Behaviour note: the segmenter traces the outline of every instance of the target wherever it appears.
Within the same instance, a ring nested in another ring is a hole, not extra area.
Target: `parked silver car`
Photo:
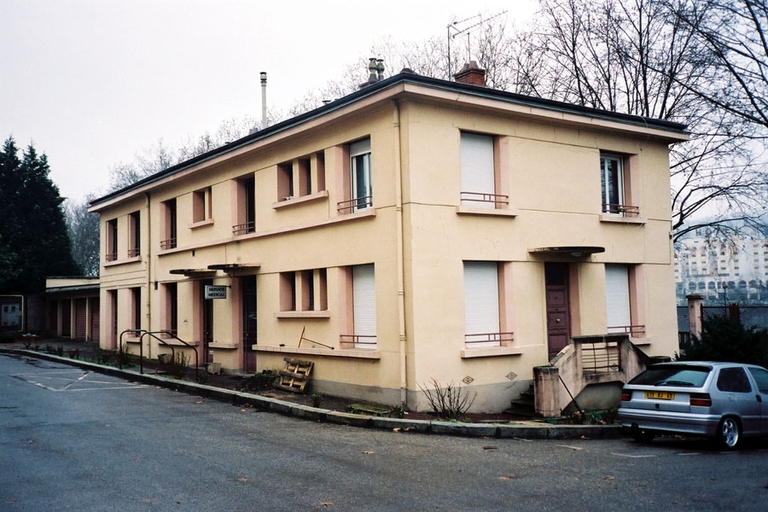
[[[743,437],[768,435],[768,370],[756,365],[716,362],[673,362],[652,365],[624,386],[621,395],[621,405],[618,411],[619,420],[637,441],[648,442],[661,433],[708,436],[714,438],[723,448],[735,448]]]

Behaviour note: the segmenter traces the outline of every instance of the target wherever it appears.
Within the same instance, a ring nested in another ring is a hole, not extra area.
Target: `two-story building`
[[[92,202],[91,211],[100,213],[102,234],[100,346],[115,349],[121,337],[135,353],[140,339],[145,357],[166,351],[153,337],[140,337],[125,330],[169,331],[198,348],[202,358],[234,373],[283,368],[285,356],[313,361],[312,386],[316,392],[428,409],[420,387],[430,382],[462,384],[478,395],[472,410],[501,411],[532,382],[532,367],[546,364],[577,335],[625,332],[650,355],[671,355],[677,348],[674,271],[671,245],[668,145],[688,138],[680,124],[584,108],[495,90],[465,81],[482,80],[482,70],[469,69],[453,83],[403,71],[312,111],[254,133]]]

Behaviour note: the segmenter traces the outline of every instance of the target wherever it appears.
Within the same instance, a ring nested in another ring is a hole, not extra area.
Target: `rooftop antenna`
[[[462,20],[450,22],[447,26],[448,58],[448,80],[453,80],[451,50],[451,41],[456,37],[462,34],[467,34],[467,50],[468,54],[467,58],[467,62],[471,61],[470,40],[470,33],[475,29],[481,26],[486,22],[491,20],[508,12],[505,10],[484,20],[481,13]],[[464,28],[460,28],[459,25],[466,23],[480,17],[480,21]]]

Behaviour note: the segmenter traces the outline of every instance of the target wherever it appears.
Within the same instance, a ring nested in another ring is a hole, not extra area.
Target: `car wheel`
[[[732,449],[736,447],[740,440],[740,425],[737,419],[733,417],[724,417],[721,421],[718,427],[716,438],[720,446],[726,449]]]

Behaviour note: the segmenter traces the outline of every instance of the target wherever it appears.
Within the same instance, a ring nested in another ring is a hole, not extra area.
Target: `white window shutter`
[[[490,194],[495,194],[494,152],[493,143],[493,137],[485,135],[470,133],[461,133],[461,192],[468,192]],[[483,202],[469,201],[465,200],[464,204],[475,208],[495,208],[495,202]]]
[[[612,264],[605,264],[606,293],[606,311],[608,332],[626,332],[623,328],[619,329],[618,327],[625,327],[631,325],[628,267],[626,265]]]
[[[496,262],[476,262],[466,261],[464,265],[465,330],[468,341],[473,341],[473,335],[481,334],[498,333],[500,329],[499,312],[498,267]],[[499,342],[489,342],[487,343],[472,343],[474,347],[487,345],[492,346],[497,346]],[[486,339],[481,336],[474,339]]]
[[[375,281],[374,264],[368,265],[360,265],[352,267],[353,291],[353,312],[354,334],[361,336],[376,336],[376,312]],[[365,338],[361,341],[365,342],[364,346],[371,348],[369,342],[375,342],[375,338]]]

